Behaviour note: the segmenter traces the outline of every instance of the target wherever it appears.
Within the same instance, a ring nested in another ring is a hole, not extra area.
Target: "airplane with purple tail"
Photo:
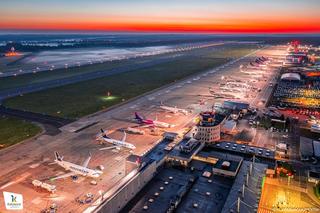
[[[158,121],[157,119],[155,120],[148,119],[142,118],[136,111],[135,113],[135,120],[140,124],[144,124],[145,126],[143,127],[152,127],[169,128],[173,127],[176,125],[166,123],[164,122]]]

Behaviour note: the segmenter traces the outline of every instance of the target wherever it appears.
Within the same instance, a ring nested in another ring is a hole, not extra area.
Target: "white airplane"
[[[174,124],[170,124],[163,122],[158,121],[156,117],[156,120],[146,119],[142,118],[136,111],[135,113],[135,117],[134,119],[140,124],[145,125],[142,127],[155,127],[166,128],[170,128],[175,126]]]
[[[71,172],[52,178],[50,179],[53,180],[70,177],[77,177],[77,175],[79,175],[87,177],[98,178],[101,174],[102,176],[103,172],[99,170],[93,169],[91,169],[87,167],[91,159],[91,155],[90,153],[87,159],[86,159],[82,165],[79,165],[66,161],[63,160],[63,156],[60,156],[58,152],[55,152],[55,159],[53,163],[53,164],[57,164],[65,169],[66,170]]]
[[[243,98],[243,96],[241,92],[233,92],[230,90],[222,90],[221,92],[217,92],[215,91],[211,88],[209,88],[209,92],[216,98],[220,98],[235,99],[239,99]]]
[[[246,87],[246,89],[249,85],[245,82],[235,82],[229,81],[231,82],[226,82],[226,85],[229,86],[230,85],[231,86],[242,87]]]
[[[266,71],[259,69],[255,70],[245,69],[241,69],[240,72],[248,74],[253,74],[251,75],[258,74],[262,74],[266,73]]]
[[[243,91],[247,89],[236,87],[226,86],[222,86],[220,87],[221,91],[232,92],[241,92],[239,93],[243,92],[245,92]]]
[[[122,139],[123,140],[119,140],[113,139],[107,136],[107,131],[104,131],[102,128],[101,131],[101,138],[102,138],[104,142],[114,145],[114,146],[102,148],[98,150],[106,150],[115,148],[119,150],[120,150],[121,147],[127,148],[132,150],[137,148],[134,145],[125,141],[126,139],[126,133],[124,130],[124,135]]]
[[[181,113],[185,115],[188,115],[188,111],[184,109],[178,108],[176,107],[178,106],[171,107],[163,105],[160,105],[159,107],[164,110],[174,113],[174,114]]]

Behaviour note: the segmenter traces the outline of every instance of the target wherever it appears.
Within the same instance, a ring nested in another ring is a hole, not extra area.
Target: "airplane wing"
[[[82,166],[85,167],[87,167],[89,163],[89,162],[91,159],[91,155],[90,152],[88,157],[84,162]]]
[[[139,127],[146,128],[153,127],[154,129],[155,125],[153,124],[149,124],[147,125],[143,125]]]
[[[69,177],[77,174],[73,172],[71,172],[61,175],[51,178],[49,179],[51,180],[55,180]]]
[[[126,141],[126,137],[127,135],[125,131],[124,130],[124,135],[122,139],[123,143],[124,142]]]
[[[100,151],[113,149],[116,148],[120,147],[118,146],[110,146],[108,147],[101,148],[99,149]]]
[[[101,133],[96,135],[96,140],[102,140],[103,138],[102,134]]]

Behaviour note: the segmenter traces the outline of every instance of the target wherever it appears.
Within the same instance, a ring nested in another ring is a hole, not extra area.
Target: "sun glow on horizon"
[[[251,0],[231,0],[227,2],[223,2],[215,0],[201,0],[197,1],[185,0],[164,0],[160,1],[152,0],[138,0],[134,1],[124,0],[115,1],[111,0],[107,2],[99,0],[88,1],[80,0],[76,1],[74,0],[66,1],[58,0],[54,2],[31,0],[10,0],[1,2],[0,15],[0,29],[23,30],[81,30],[104,31],[134,31],[138,32],[142,31],[159,32],[194,32],[239,33],[313,33],[320,32],[320,16],[317,11],[320,6],[320,1],[312,0],[303,1],[291,0],[284,0],[280,1],[272,0],[263,2]]]

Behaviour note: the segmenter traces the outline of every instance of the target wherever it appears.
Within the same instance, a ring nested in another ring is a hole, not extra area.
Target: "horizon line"
[[[261,32],[263,31],[254,32],[238,31],[240,32],[218,31],[164,31],[161,30],[157,31],[154,30],[152,31],[145,30],[147,31],[123,30],[118,31],[114,30],[95,30],[73,29],[0,29],[0,34],[3,33],[10,34],[19,33],[23,34],[23,33],[27,34],[38,33],[91,33],[95,34],[102,33],[128,34],[196,34],[201,35],[199,34],[208,35],[262,35],[260,36],[267,35],[319,35],[320,37],[320,31],[310,32],[304,32],[306,31],[298,32],[267,32],[269,31]]]

